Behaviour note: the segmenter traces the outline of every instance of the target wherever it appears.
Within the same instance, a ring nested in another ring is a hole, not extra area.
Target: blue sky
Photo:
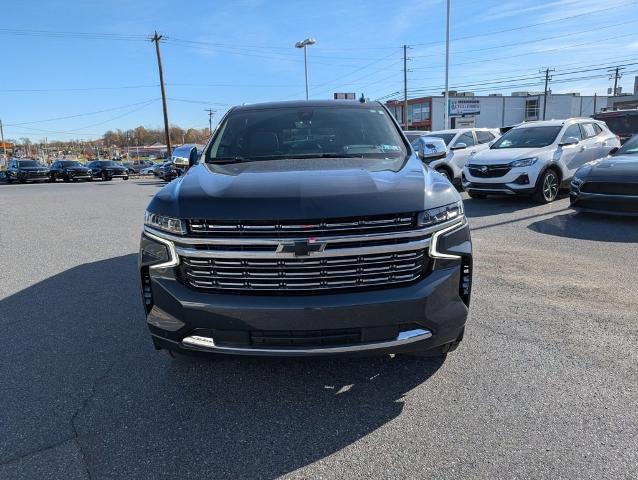
[[[306,2],[288,0],[130,1],[120,0],[51,2],[47,1],[10,2],[4,9],[0,37],[2,43],[3,73],[0,77],[0,117],[5,125],[5,138],[89,139],[99,137],[105,130],[139,126],[160,127],[162,119],[156,60],[152,44],[143,38],[156,29],[169,38],[162,46],[170,122],[185,128],[207,126],[206,108],[217,109],[216,120],[231,104],[304,98],[303,55],[293,44],[311,35],[318,43],[308,48],[310,98],[331,98],[334,91],[352,91],[376,99],[403,89],[402,44],[409,44],[409,96],[440,93],[444,84],[445,1],[435,0],[326,0]],[[618,64],[626,66],[621,85],[630,92],[638,65],[638,1],[623,0],[572,0],[466,1],[452,0],[450,86],[480,94],[543,89],[539,68],[555,67],[553,92],[605,93],[610,84],[605,71],[592,69]]]

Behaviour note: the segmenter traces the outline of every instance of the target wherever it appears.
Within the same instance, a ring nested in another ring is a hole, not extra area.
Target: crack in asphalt
[[[80,453],[86,472],[88,478],[91,479],[92,477],[83,448],[79,441],[79,434],[75,423],[78,416],[82,413],[89,403],[94,397],[97,392],[98,386],[107,378],[116,362],[111,362],[102,375],[99,376],[92,384],[89,395],[84,400],[78,409],[74,413],[71,418],[70,422],[74,435],[72,438],[75,442]]]

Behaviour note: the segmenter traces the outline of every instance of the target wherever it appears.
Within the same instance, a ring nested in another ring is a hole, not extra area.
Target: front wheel
[[[558,193],[560,183],[559,182],[559,178],[556,172],[550,168],[542,174],[535,191],[534,190],[533,198],[535,202],[543,204],[549,203],[555,200]]]
[[[55,182],[56,180],[55,174],[51,174],[48,179],[49,182]]]
[[[102,180],[105,181],[109,180],[108,174],[106,172],[102,172],[101,177]]]

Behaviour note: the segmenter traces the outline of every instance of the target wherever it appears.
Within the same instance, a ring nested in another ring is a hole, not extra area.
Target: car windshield
[[[493,144],[491,149],[517,148],[538,148],[547,146],[553,143],[563,126],[538,126],[536,127],[531,127],[515,128],[508,131]]]
[[[73,167],[84,166],[78,161],[60,161],[60,165],[64,167]]]
[[[206,161],[212,163],[235,162],[262,160],[308,158],[363,158],[404,159],[407,151],[400,135],[386,111],[382,107],[371,105],[368,109],[358,106],[310,106],[267,108],[231,112],[220,126],[219,131],[207,152]]]
[[[445,134],[441,133],[442,134],[433,133],[427,134],[428,137],[434,137],[439,138],[443,140],[448,147],[450,143],[456,135],[456,133],[449,133]]]
[[[633,154],[638,155],[638,135],[634,135],[633,137],[620,147],[620,149],[613,155],[628,155]]]
[[[596,117],[604,121],[612,132],[619,135],[630,135],[638,132],[638,114],[615,114],[608,116]]]
[[[105,167],[118,166],[120,166],[115,162],[110,160],[108,161],[101,161],[99,162],[101,166]]]
[[[17,166],[20,167],[38,167],[40,166],[36,161],[32,160],[21,160],[17,162]]]

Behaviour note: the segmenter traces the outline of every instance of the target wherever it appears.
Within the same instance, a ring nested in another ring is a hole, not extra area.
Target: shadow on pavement
[[[638,242],[638,219],[618,217],[606,215],[599,215],[572,211],[569,213],[540,220],[529,225],[528,228],[536,232],[544,234],[575,239],[609,242]]]
[[[329,456],[380,428],[401,414],[405,393],[422,384],[442,366],[442,360],[395,357],[347,358],[334,359],[184,358],[176,360],[153,350],[144,322],[136,277],[136,255],[132,254],[77,266],[25,289],[0,301],[4,346],[0,353],[3,398],[0,419],[4,431],[0,449],[0,476],[5,478],[17,471],[21,478],[37,478],[39,469],[52,469],[51,465],[65,465],[64,478],[73,478],[72,472],[86,472],[94,478],[274,478]],[[80,451],[75,457],[65,451],[72,446]],[[69,455],[65,462],[59,462],[59,455]]]

